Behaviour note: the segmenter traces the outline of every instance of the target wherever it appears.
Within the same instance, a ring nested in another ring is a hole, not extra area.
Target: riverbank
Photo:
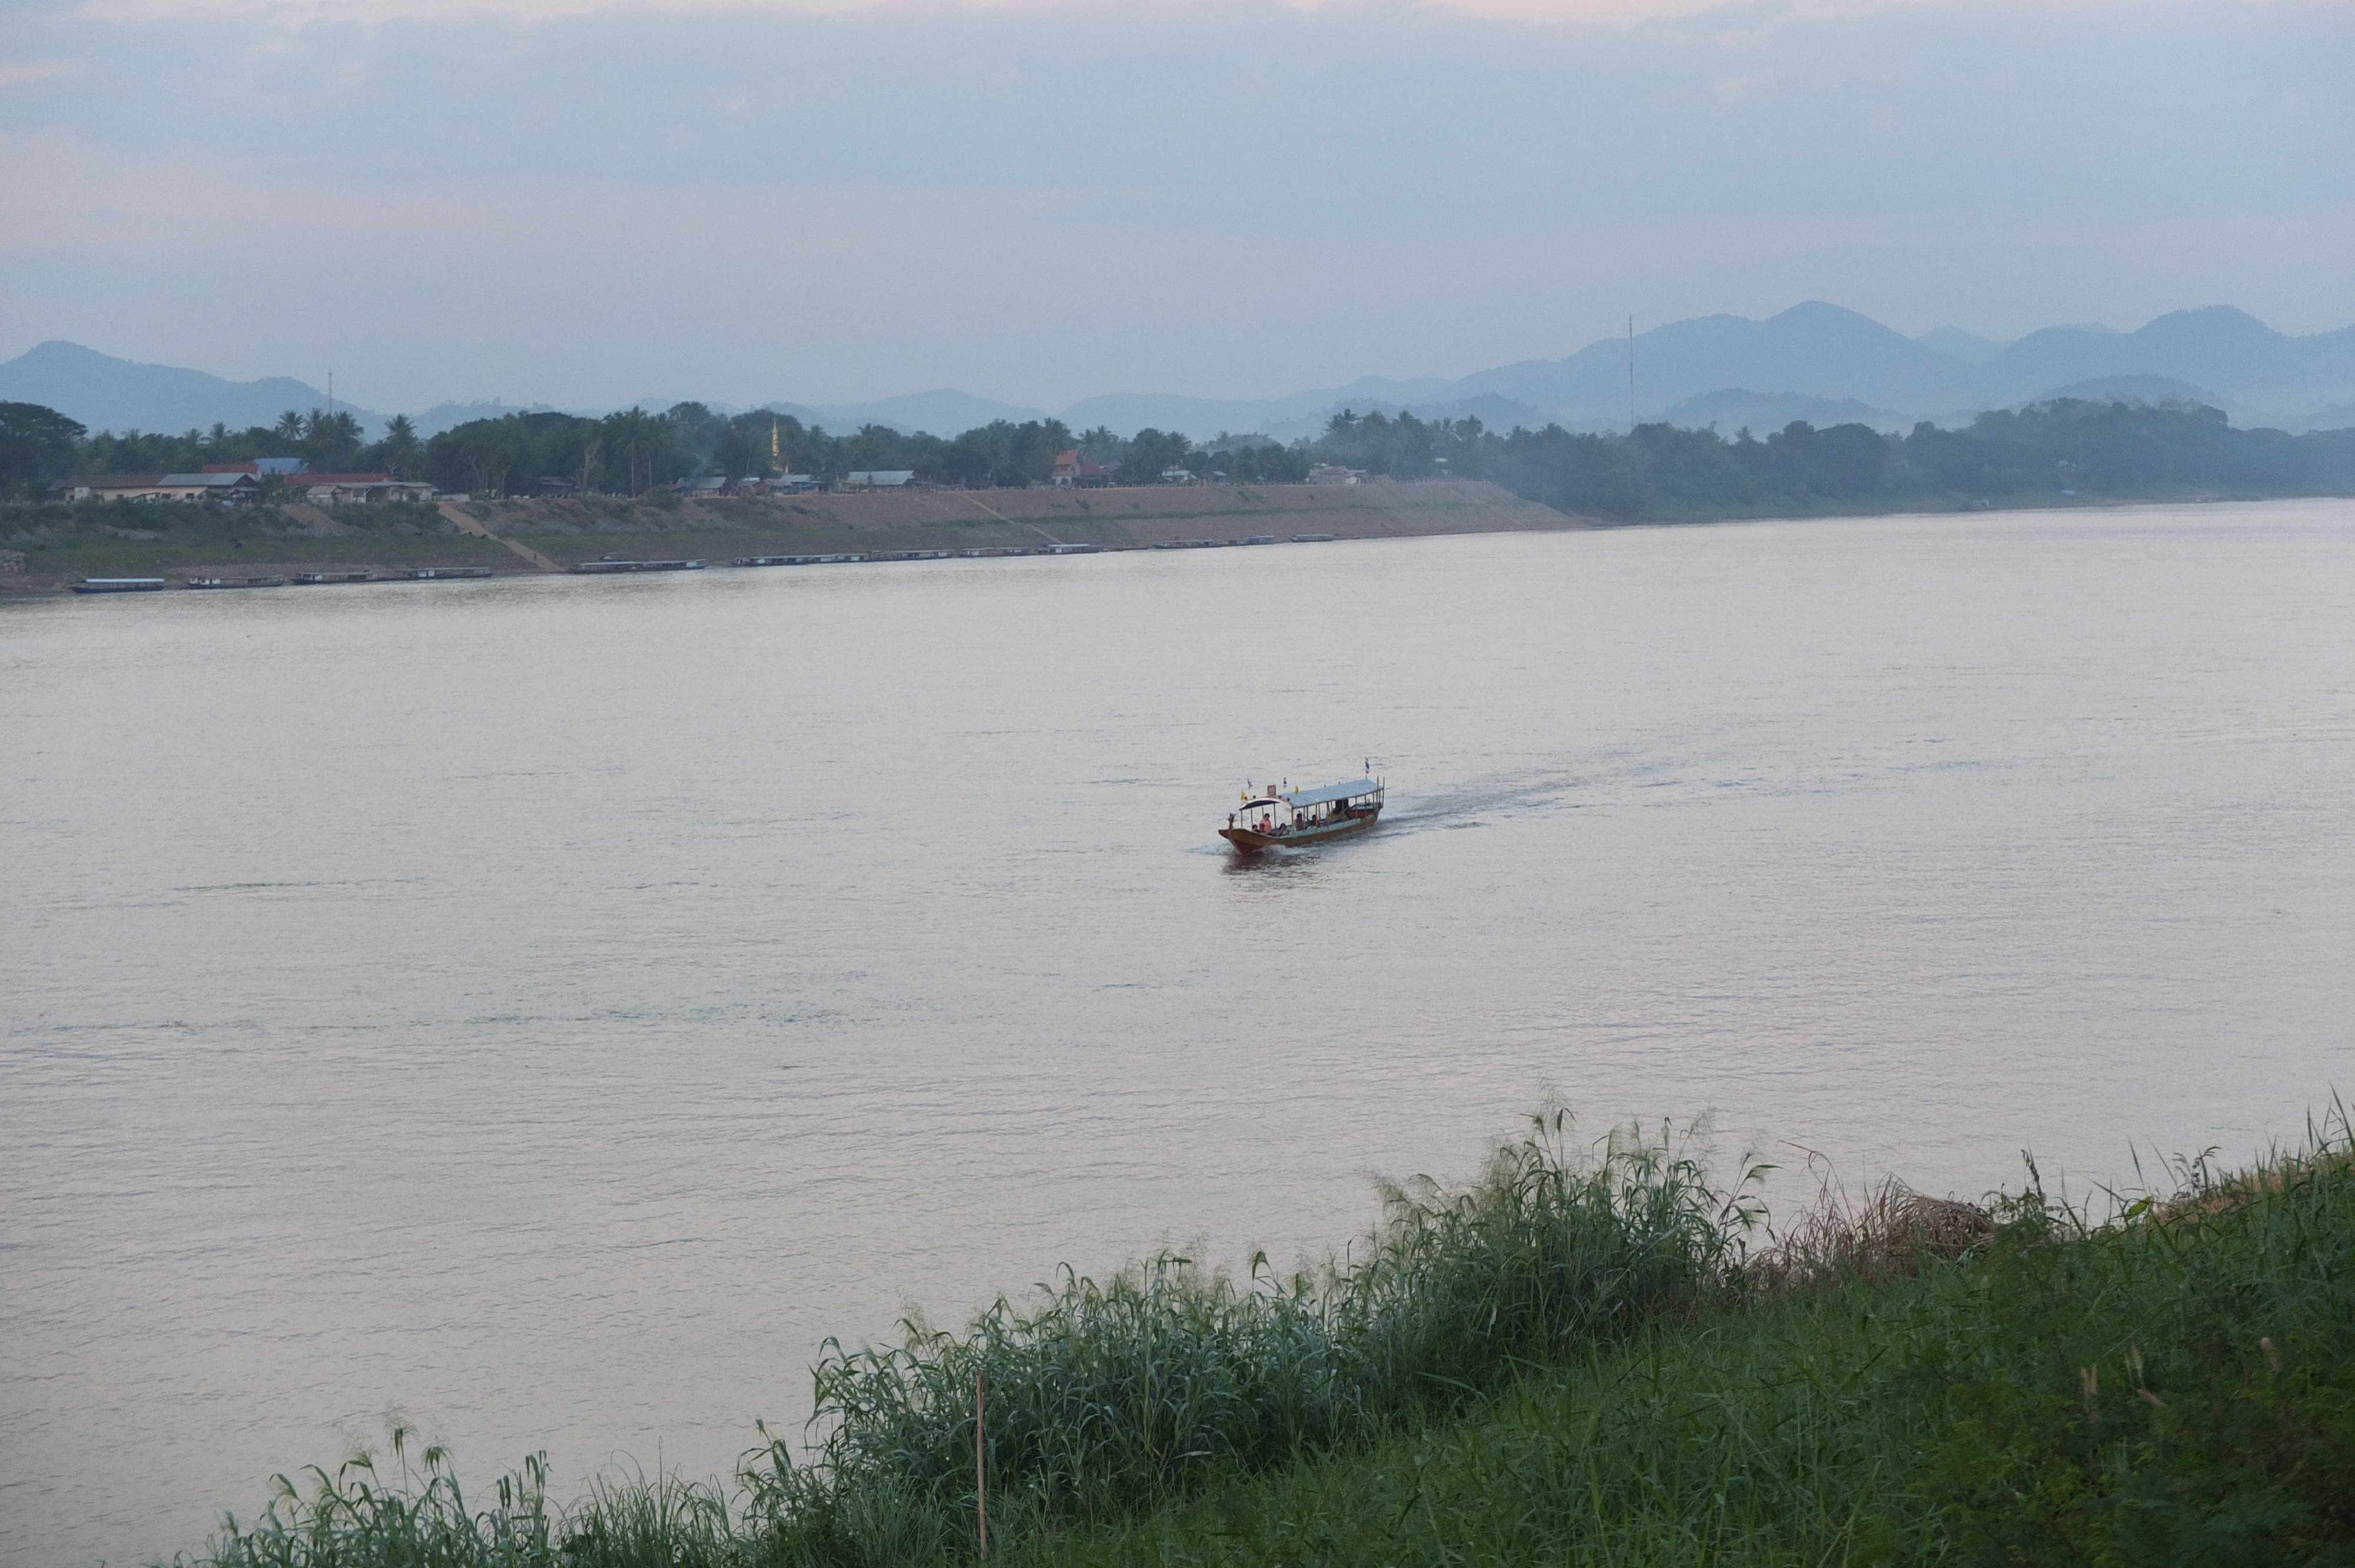
[[[1622,1563],[2336,1562],[2355,1536],[2355,1176],[2343,1113],[2300,1150],[2235,1175],[2182,1160],[2172,1190],[2124,1203],[2097,1222],[2030,1184],[1981,1204],[1924,1201],[1892,1184],[1858,1206],[1832,1198],[1776,1231],[1742,1174],[1721,1185],[1682,1143],[1623,1132],[1591,1158],[1562,1119],[1543,1118],[1466,1190],[1391,1189],[1386,1222],[1337,1269],[1234,1282],[1167,1256],[1103,1285],[1074,1277],[1027,1308],[1001,1301],[961,1335],[911,1329],[901,1346],[834,1356],[816,1370],[824,1439],[808,1457],[773,1442],[750,1452],[732,1488],[645,1478],[598,1485],[570,1508],[554,1504],[537,1462],[467,1499],[441,1456],[407,1449],[289,1488],[260,1519],[218,1536],[200,1563],[872,1564],[975,1561],[1084,1565],[1606,1561]]]
[[[370,569],[392,575],[428,566],[485,566],[501,572],[566,571],[609,555],[653,558],[702,558],[719,567],[739,557],[987,549],[1007,553],[1077,546],[1109,551],[1192,542],[1312,535],[1346,539],[1577,528],[1596,525],[1477,481],[1321,486],[1166,486],[1086,490],[922,491],[686,501],[674,496],[449,503],[436,506],[258,507],[240,513],[194,505],[14,506],[0,516],[0,538],[25,556],[26,571],[0,580],[19,591],[57,592],[82,577],[155,576],[250,576]]]
[[[2151,496],[2020,494],[1961,502],[1944,496],[1856,499],[1800,511],[1764,504],[1746,510],[1698,506],[1614,521],[1558,511],[1483,481],[1424,481],[1340,485],[1198,485],[1072,490],[911,491],[687,501],[666,492],[637,499],[608,497],[324,507],[303,504],[232,511],[198,505],[141,505],[131,514],[119,503],[0,507],[0,539],[24,557],[24,571],[0,574],[0,593],[59,593],[82,577],[164,577],[176,590],[187,577],[251,577],[365,571],[393,578],[429,567],[477,567],[499,573],[569,572],[604,557],[701,560],[722,568],[740,557],[1043,553],[1071,547],[1104,551],[1307,538],[1340,540],[1838,516],[1911,515],[1943,512],[2083,509],[2160,502],[2215,502],[2216,495],[2190,491]]]

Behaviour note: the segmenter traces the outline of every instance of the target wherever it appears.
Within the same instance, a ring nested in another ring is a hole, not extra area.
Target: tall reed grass
[[[2355,1563],[2355,1145],[2337,1107],[2303,1149],[2227,1176],[2203,1158],[2177,1163],[2172,1193],[2095,1194],[2099,1213],[2051,1198],[2039,1182],[1992,1202],[1978,1221],[1889,1192],[1787,1234],[1768,1274],[1785,1285],[1699,1327],[1657,1322],[1621,1346],[1531,1372],[1465,1419],[1428,1425],[1182,1500],[1135,1521],[1039,1540],[1028,1568],[1305,1568],[1308,1564],[1610,1563],[1615,1568],[1790,1568],[1913,1563],[2011,1568],[2318,1568]]]
[[[805,1460],[779,1441],[744,1472],[752,1511],[784,1562],[882,1564],[973,1552],[977,1546],[976,1441],[995,1535],[1003,1541],[1134,1512],[1217,1476],[1256,1473],[1412,1422],[1446,1415],[1510,1380],[1518,1367],[1556,1359],[1665,1315],[1686,1315],[1743,1286],[1747,1237],[1762,1218],[1753,1169],[1721,1191],[1689,1139],[1623,1128],[1585,1159],[1564,1112],[1537,1117],[1526,1137],[1498,1149],[1480,1179],[1458,1191],[1424,1180],[1383,1190],[1385,1219],[1359,1252],[1315,1271],[1279,1275],[1256,1256],[1243,1281],[1167,1254],[1103,1282],[1068,1273],[1028,1309],[1001,1298],[961,1335],[907,1322],[900,1345],[849,1351],[830,1344],[816,1370],[818,1445]],[[986,1386],[988,1422],[975,1423],[976,1393]]]
[[[549,1504],[540,1459],[499,1481],[494,1504],[472,1512],[442,1456],[396,1435],[389,1478],[369,1458],[289,1483],[253,1522],[224,1521],[205,1568],[830,1567],[969,1562],[979,1555],[976,1459],[986,1480],[990,1559],[1072,1565],[1309,1563],[2355,1562],[2355,1149],[2341,1112],[2299,1152],[2232,1178],[2186,1161],[2170,1192],[2116,1201],[2101,1222],[2030,1187],[1980,1209],[1885,1187],[1854,1206],[1831,1192],[1786,1230],[1766,1231],[1753,1164],[1721,1184],[1688,1140],[1625,1129],[1588,1151],[1561,1115],[1545,1116],[1460,1190],[1420,1181],[1385,1190],[1382,1224],[1327,1266],[1281,1275],[1255,1257],[1241,1279],[1165,1255],[1101,1282],[1068,1272],[1025,1305],[1000,1298],[960,1334],[910,1322],[894,1346],[825,1351],[807,1448],[762,1436],[729,1489],[659,1476],[600,1485],[568,1509]]]
[[[225,1568],[368,1568],[399,1563],[421,1568],[520,1568],[553,1562],[559,1520],[546,1498],[544,1457],[536,1456],[496,1484],[496,1507],[472,1511],[443,1449],[428,1444],[410,1455],[416,1433],[397,1422],[389,1427],[389,1474],[379,1473],[378,1455],[366,1451],[345,1461],[333,1474],[314,1466],[297,1478],[277,1476],[273,1496],[258,1518],[244,1524],[229,1514],[201,1563]]]

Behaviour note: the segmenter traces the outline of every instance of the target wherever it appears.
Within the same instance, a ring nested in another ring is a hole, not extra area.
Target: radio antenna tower
[[[1629,417],[1628,433],[1632,439],[1636,425],[1636,368],[1635,338],[1632,314],[1629,314],[1627,325],[1628,344]]]

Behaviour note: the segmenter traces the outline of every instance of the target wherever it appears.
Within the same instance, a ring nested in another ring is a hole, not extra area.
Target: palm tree
[[[637,484],[637,468],[642,459],[646,466],[648,488],[653,484],[655,459],[667,444],[668,423],[664,418],[647,414],[642,408],[634,407],[608,417],[604,429],[617,450],[624,456],[628,470],[627,485],[633,497],[640,493]]]
[[[362,443],[360,429],[355,415],[340,410],[330,414],[314,410],[308,420],[307,441],[308,454],[314,462],[323,462],[338,469],[348,463]]]
[[[405,478],[414,471],[422,455],[422,446],[409,418],[404,415],[395,415],[389,422],[381,444],[388,471],[396,478]]]

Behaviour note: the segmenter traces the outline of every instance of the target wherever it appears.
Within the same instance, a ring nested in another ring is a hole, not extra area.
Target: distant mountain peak
[[[2047,327],[2004,344],[1948,326],[1910,339],[1864,314],[1822,300],[1804,300],[1764,320],[1722,313],[1664,323],[1636,334],[1636,415],[1647,419],[1679,408],[1746,418],[1805,407],[1810,415],[1892,421],[2008,407],[2064,388],[2158,389],[2162,377],[2267,418],[2309,410],[2318,418],[2355,399],[2355,327],[2291,337],[2232,305],[2213,305],[2165,313],[2130,334],[2096,324]],[[1083,399],[1062,411],[1075,429],[1103,422],[1130,430],[1147,423],[1196,435],[1305,430],[1343,406],[1414,410],[1419,417],[1558,421],[1573,428],[1623,428],[1629,416],[1629,344],[1614,334],[1560,359],[1529,359],[1455,379],[1362,377],[1343,387],[1254,400],[1115,394]],[[67,340],[48,340],[0,366],[0,399],[41,402],[97,430],[183,431],[221,422],[240,429],[326,404],[320,390],[287,376],[240,383],[194,369],[133,363]],[[949,436],[994,420],[1045,418],[1044,411],[942,387],[858,405],[766,404],[839,433],[868,422]],[[446,403],[416,417],[421,433],[518,409],[506,403]],[[339,402],[367,425],[381,428],[382,417]]]
[[[1770,323],[1803,324],[1816,323],[1867,325],[1881,333],[1893,331],[1871,318],[1850,309],[1826,302],[1810,300],[1798,302],[1767,319]]]
[[[124,360],[66,340],[48,340],[0,366],[0,398],[37,402],[56,409],[94,431],[138,429],[175,433],[222,422],[238,429],[271,424],[290,408],[304,411],[327,405],[326,395],[301,381],[282,376],[239,383],[203,371]],[[381,417],[339,401],[366,425],[381,425]]]
[[[2150,321],[2134,336],[2190,337],[2252,343],[2283,341],[2285,336],[2259,319],[2232,305],[2212,305],[2166,313]]]
[[[68,340],[57,339],[43,341],[27,351],[20,358],[20,363],[24,361],[76,358],[93,360],[105,360],[112,358],[95,350]],[[125,364],[136,362],[118,361]]]
[[[1983,365],[1991,360],[2008,345],[2004,342],[1985,337],[1947,324],[1921,334],[1915,341],[1969,365]]]

